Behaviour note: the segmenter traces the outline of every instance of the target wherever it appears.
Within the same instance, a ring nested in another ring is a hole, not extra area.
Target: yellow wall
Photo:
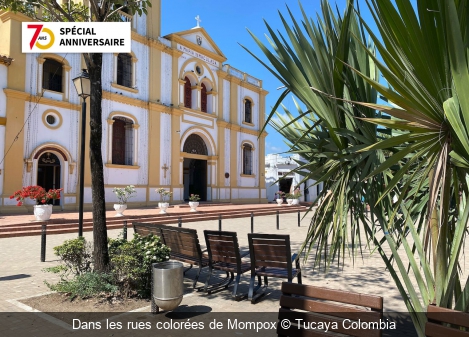
[[[24,134],[20,134],[15,143],[13,141],[24,124],[25,98],[19,95],[8,95],[6,102],[6,117],[5,140],[5,153],[9,149],[9,153],[4,160],[4,169],[0,178],[4,181],[3,196],[7,198],[22,186],[22,175],[24,164],[23,158],[24,146]],[[21,54],[21,44],[16,42],[21,41],[21,22],[29,18],[22,15],[15,15],[12,13],[4,13],[0,15],[0,44],[2,48],[0,53],[15,59],[8,68],[7,88],[14,89],[23,92],[25,91],[26,54]]]
[[[147,7],[148,12],[147,21],[147,37],[157,40],[160,35],[161,37],[161,0],[151,0],[151,6],[153,7]]]

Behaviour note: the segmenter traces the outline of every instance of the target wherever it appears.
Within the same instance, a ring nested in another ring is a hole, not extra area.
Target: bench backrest
[[[290,244],[290,239],[289,235],[264,234],[250,233],[248,235],[249,246],[251,261],[251,265],[253,269],[263,267],[280,268],[284,268],[288,270],[288,274],[291,275],[292,271],[292,258]]]
[[[455,337],[469,337],[469,313],[466,313],[445,308],[429,305],[427,309],[427,318],[428,320],[425,326],[425,336],[432,337],[444,337],[448,336]],[[453,325],[451,326],[446,326],[441,324],[446,323]],[[460,330],[460,328],[465,328],[466,331]]]
[[[181,254],[198,259],[202,259],[202,253],[196,229],[192,229],[176,227],[159,224],[147,223],[133,223],[134,231],[142,235],[154,234],[160,236],[163,243],[171,249],[171,254]]]
[[[159,226],[151,226],[150,224],[144,223],[137,223],[135,222],[131,225],[133,225],[134,233],[136,233],[142,236],[146,236],[150,234],[156,235],[160,237],[160,239],[162,235]]]
[[[205,240],[209,257],[209,264],[211,265],[215,262],[223,262],[227,263],[236,264],[239,270],[241,263],[241,259],[239,250],[239,246],[236,232],[220,231],[214,231],[204,230]]]
[[[383,299],[382,297],[306,285],[282,282],[282,295],[280,299],[279,322],[277,326],[277,333],[281,336],[309,336],[313,330],[312,327],[318,328],[327,321],[330,324],[328,330],[332,333],[324,332],[321,336],[335,335],[337,332],[349,336],[366,337],[381,336],[381,331],[379,325],[383,310]],[[284,319],[289,319],[292,325],[289,329],[283,329],[280,323]],[[355,323],[359,321],[364,322],[376,322],[365,326],[360,325],[360,328],[353,328]],[[298,322],[302,322],[299,329]]]
[[[173,253],[177,253],[186,255],[191,257],[200,258],[202,257],[202,254],[198,238],[197,231],[194,229],[181,228],[175,227],[165,226],[165,228],[161,228],[162,235],[165,245],[169,247]]]

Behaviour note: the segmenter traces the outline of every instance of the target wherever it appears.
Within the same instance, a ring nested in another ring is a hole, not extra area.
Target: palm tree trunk
[[[103,171],[103,163],[101,150],[102,140],[102,53],[95,53],[91,55],[91,68],[89,71],[91,84],[90,107],[90,156],[92,195],[93,229],[94,253],[94,269],[99,272],[104,272],[108,271],[109,259],[107,240],[106,215]]]

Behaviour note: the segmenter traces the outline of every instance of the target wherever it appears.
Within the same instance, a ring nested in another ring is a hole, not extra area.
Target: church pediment
[[[203,27],[196,27],[189,30],[184,31],[170,34],[164,37],[167,39],[172,41],[213,58],[222,63],[226,61],[226,57],[208,34]]]

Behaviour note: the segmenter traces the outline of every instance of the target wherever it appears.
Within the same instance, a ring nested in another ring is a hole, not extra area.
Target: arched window
[[[252,123],[252,103],[249,99],[245,99],[244,106],[244,121],[247,123]]]
[[[127,87],[132,87],[132,55],[128,54],[118,54],[117,59],[117,84],[120,85]]]
[[[183,151],[184,152],[194,154],[204,155],[208,155],[208,152],[207,147],[203,139],[199,135],[195,134],[190,134],[187,138],[184,144]]]
[[[205,85],[205,84],[202,83],[201,96],[201,111],[203,112],[207,112],[207,89]]]
[[[192,108],[192,94],[191,83],[188,77],[185,77],[184,92],[184,106],[188,108]]]
[[[42,84],[43,89],[59,92],[63,92],[63,64],[55,60],[51,59],[45,59],[43,66],[43,86]]]
[[[112,127],[113,127],[112,134],[112,164],[123,165],[133,165],[133,121],[127,118],[118,116],[120,117],[114,117]]]
[[[243,146],[243,174],[246,175],[252,175],[252,150],[253,150],[252,146],[246,143],[244,143]]]

